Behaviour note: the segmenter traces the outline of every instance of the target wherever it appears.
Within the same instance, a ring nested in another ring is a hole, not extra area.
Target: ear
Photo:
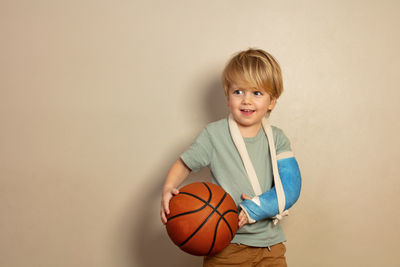
[[[277,100],[277,98],[272,98],[269,107],[268,105],[268,110],[271,111],[273,110],[276,104]]]

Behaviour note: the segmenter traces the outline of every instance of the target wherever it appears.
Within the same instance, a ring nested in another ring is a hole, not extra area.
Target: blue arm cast
[[[298,199],[300,195],[301,187],[301,176],[298,164],[294,156],[289,158],[281,159],[277,161],[279,173],[285,195],[286,202],[284,211],[293,206]],[[279,213],[278,208],[278,204],[276,191],[275,186],[268,191],[256,197],[251,200],[245,200],[241,203],[241,207],[245,209],[250,218],[257,221],[260,220],[273,217]]]

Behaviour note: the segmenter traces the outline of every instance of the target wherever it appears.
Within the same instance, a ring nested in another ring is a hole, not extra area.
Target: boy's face
[[[258,130],[261,125],[262,118],[266,115],[266,113],[274,108],[277,99],[271,99],[270,95],[267,92],[255,89],[249,88],[235,84],[231,84],[231,85],[228,91],[227,100],[227,104],[235,120],[238,124],[239,128],[244,129],[253,129]]]

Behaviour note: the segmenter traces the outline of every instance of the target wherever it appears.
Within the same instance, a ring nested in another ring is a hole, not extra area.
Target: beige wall
[[[272,115],[272,122],[283,129],[290,138],[300,164],[304,181],[301,199],[283,224],[288,238],[288,266],[302,267],[319,266],[398,266],[397,246],[400,242],[399,181],[399,74],[399,1],[238,1],[234,0],[202,1],[21,1],[2,0],[0,4],[0,251],[0,265],[5,267],[104,266],[194,266],[201,263],[201,259],[184,254],[170,242],[159,219],[160,189],[169,166],[190,143],[203,125],[227,115],[219,76],[225,62],[236,51],[254,46],[268,50],[279,59],[284,72],[285,91]],[[209,176],[205,171],[192,177],[190,181]]]

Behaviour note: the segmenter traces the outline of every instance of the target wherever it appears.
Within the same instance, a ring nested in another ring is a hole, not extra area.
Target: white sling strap
[[[287,216],[288,215],[288,211],[284,211],[286,201],[284,192],[278,168],[276,152],[276,148],[274,142],[272,129],[268,122],[267,118],[263,118],[262,122],[263,128],[267,136],[271,158],[274,179],[274,183],[277,195],[278,205],[278,210],[279,212],[274,221],[274,225],[275,224],[280,220],[281,220],[283,216]]]
[[[237,124],[234,120],[232,114],[230,114],[228,119],[229,125],[230,130],[233,141],[238,151],[243,163],[248,176],[248,178],[252,186],[255,196],[261,195],[262,193],[261,187],[258,180],[255,170],[249,156],[243,139]]]
[[[244,141],[237,124],[233,118],[231,113],[228,118],[228,122],[231,135],[234,143],[238,151],[243,163],[254,192],[256,197],[263,193],[258,179],[254,168],[247,151]],[[273,171],[274,182],[277,195],[278,205],[279,214],[274,218],[274,224],[277,224],[278,220],[281,220],[283,216],[288,215],[288,211],[284,211],[285,203],[285,196],[278,169],[276,153],[276,150],[273,137],[272,129],[268,122],[268,120],[264,117],[262,120],[263,129],[267,136],[269,147]]]

